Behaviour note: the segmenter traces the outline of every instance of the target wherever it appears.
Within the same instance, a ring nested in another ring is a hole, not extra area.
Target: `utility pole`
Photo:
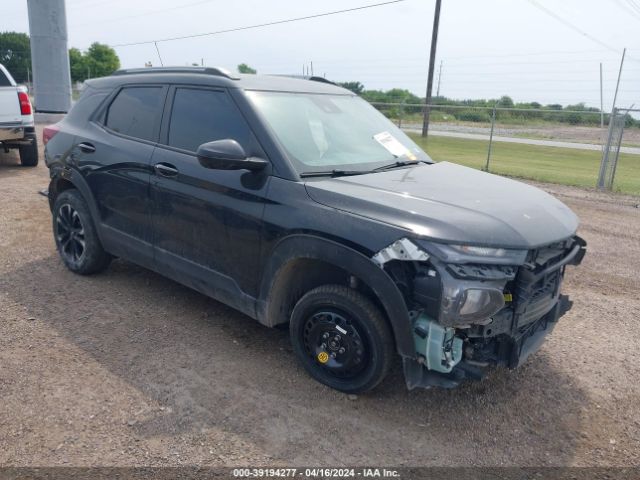
[[[440,91],[442,72],[443,62],[441,59],[439,70],[438,81],[436,97],[440,97]]]
[[[422,137],[426,138],[428,134],[430,114],[430,105],[432,97],[432,92],[437,44],[438,33],[441,5],[441,0],[436,0],[434,19],[432,34],[429,68],[426,95],[426,105],[424,109]]]
[[[29,20],[31,60],[31,77],[35,99],[36,111],[44,113],[67,113],[71,106],[71,82],[69,65],[65,0],[27,0]]]

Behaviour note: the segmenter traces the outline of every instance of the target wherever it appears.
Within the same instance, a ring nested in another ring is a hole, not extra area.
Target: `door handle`
[[[177,168],[172,165],[164,163],[155,164],[154,168],[157,174],[166,177],[173,177],[177,176],[179,172]]]
[[[95,146],[90,143],[86,142],[83,142],[77,145],[80,150],[85,153],[94,153],[96,150]]]

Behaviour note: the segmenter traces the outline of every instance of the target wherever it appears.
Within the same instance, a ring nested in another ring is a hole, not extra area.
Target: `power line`
[[[611,51],[619,52],[619,50],[612,46],[604,42],[584,31],[578,27],[546,7],[540,4],[538,0],[526,0],[531,4],[545,13],[576,32],[588,39]]]
[[[173,41],[178,40],[201,37],[246,30],[259,28],[305,20],[351,12],[404,2],[408,0],[391,0],[389,1],[357,7],[327,12],[305,16],[286,19],[246,26],[233,28],[211,32],[189,35],[159,39],[111,45],[113,47],[121,47],[148,44],[159,42]]]
[[[138,14],[130,15],[108,19],[103,21],[87,23],[87,24],[80,25],[74,28],[90,27],[94,27],[97,23],[97,25],[108,23],[112,23],[128,19],[142,17],[175,10],[188,8],[206,3],[210,3],[217,0],[199,0],[201,1],[183,4],[167,8],[150,11]]]
[[[617,5],[623,10],[627,13],[630,13],[632,17],[637,18],[635,19],[640,19],[640,17],[639,13],[629,6],[628,1],[629,0],[626,0],[626,3],[623,3],[623,0],[615,0]]]
[[[635,13],[636,18],[640,18],[640,6],[633,0],[627,0],[627,2]]]

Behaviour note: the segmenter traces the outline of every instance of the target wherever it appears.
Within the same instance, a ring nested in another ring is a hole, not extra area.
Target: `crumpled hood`
[[[415,167],[363,175],[315,180],[306,183],[307,192],[312,199],[321,204],[402,228],[419,236],[445,242],[530,249],[568,238],[575,233],[578,225],[578,218],[566,205],[540,189],[516,181],[447,162],[441,162],[431,165],[420,165]]]

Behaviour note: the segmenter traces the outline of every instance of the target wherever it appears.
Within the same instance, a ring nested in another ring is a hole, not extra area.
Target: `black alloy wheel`
[[[56,226],[56,240],[60,247],[60,254],[67,262],[74,263],[79,263],[85,253],[86,249],[85,229],[79,214],[70,204],[64,204],[58,210],[55,222]]]

